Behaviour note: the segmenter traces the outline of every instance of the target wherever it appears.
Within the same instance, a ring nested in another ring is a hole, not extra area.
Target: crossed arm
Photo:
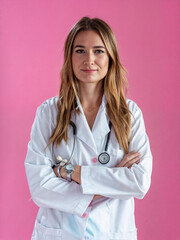
[[[123,167],[132,168],[130,167],[134,164],[138,164],[140,161],[141,156],[140,153],[133,151],[124,156],[124,157],[120,163],[115,166],[118,167]],[[81,184],[81,166],[79,165],[75,165],[75,169],[71,176],[72,181],[74,181],[78,183],[79,184]],[[62,178],[67,179],[66,172],[64,168],[61,168],[60,170],[60,174]],[[57,170],[58,167],[56,167],[53,169],[56,176],[58,177]],[[94,200],[95,200],[101,197],[101,195],[95,195],[93,199]]]

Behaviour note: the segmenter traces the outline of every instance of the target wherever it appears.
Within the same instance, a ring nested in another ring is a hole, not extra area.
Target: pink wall
[[[150,140],[154,161],[151,189],[143,200],[136,200],[136,220],[138,231],[138,240],[175,240],[179,239],[180,233],[179,223],[180,219],[180,211],[179,207],[180,199],[180,163],[179,159],[180,151],[178,134],[180,124],[178,120],[179,114],[179,93],[180,69],[179,65],[180,55],[180,0],[153,0],[149,1],[139,0],[93,0],[89,1],[77,0],[44,0],[40,1],[34,0],[29,1],[23,0],[1,0],[0,7],[1,24],[0,53],[1,57],[0,82],[0,109],[1,115],[0,119],[1,145],[0,157],[1,161],[1,169],[0,180],[1,184],[0,203],[0,240],[25,240],[30,238],[38,208],[31,201],[25,174],[24,163],[31,128],[37,106],[45,100],[57,94],[59,86],[59,70],[62,64],[63,46],[65,37],[72,26],[79,18],[85,15],[92,17],[98,16],[108,22],[113,29],[117,37],[120,55],[122,62],[129,72],[128,77],[130,85],[129,97],[136,101],[143,111],[147,130]]]

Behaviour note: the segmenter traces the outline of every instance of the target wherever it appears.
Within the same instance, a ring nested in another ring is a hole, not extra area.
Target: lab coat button
[[[92,161],[94,163],[98,162],[97,161],[97,158],[93,158]]]
[[[84,213],[82,216],[82,218],[86,218],[88,216],[87,213]]]

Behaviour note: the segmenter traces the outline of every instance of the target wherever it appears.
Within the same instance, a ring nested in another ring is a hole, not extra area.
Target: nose
[[[89,66],[87,65],[93,65],[94,64],[94,60],[95,60],[93,52],[87,52],[85,57],[84,64],[85,65]]]

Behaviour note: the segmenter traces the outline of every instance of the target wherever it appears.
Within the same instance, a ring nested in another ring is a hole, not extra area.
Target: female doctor
[[[120,62],[115,37],[109,26],[103,21],[97,18],[91,19],[85,16],[75,24],[69,33],[65,43],[64,62],[61,72],[61,84],[59,96],[47,100],[38,107],[31,133],[31,139],[28,145],[28,150],[25,162],[25,167],[30,190],[33,201],[40,207],[35,223],[32,240],[83,240],[87,239],[94,240],[137,240],[137,232],[134,214],[134,198],[142,199],[149,189],[152,167],[152,157],[148,138],[146,134],[142,113],[136,103],[125,97],[124,89],[127,85],[125,70]]]

